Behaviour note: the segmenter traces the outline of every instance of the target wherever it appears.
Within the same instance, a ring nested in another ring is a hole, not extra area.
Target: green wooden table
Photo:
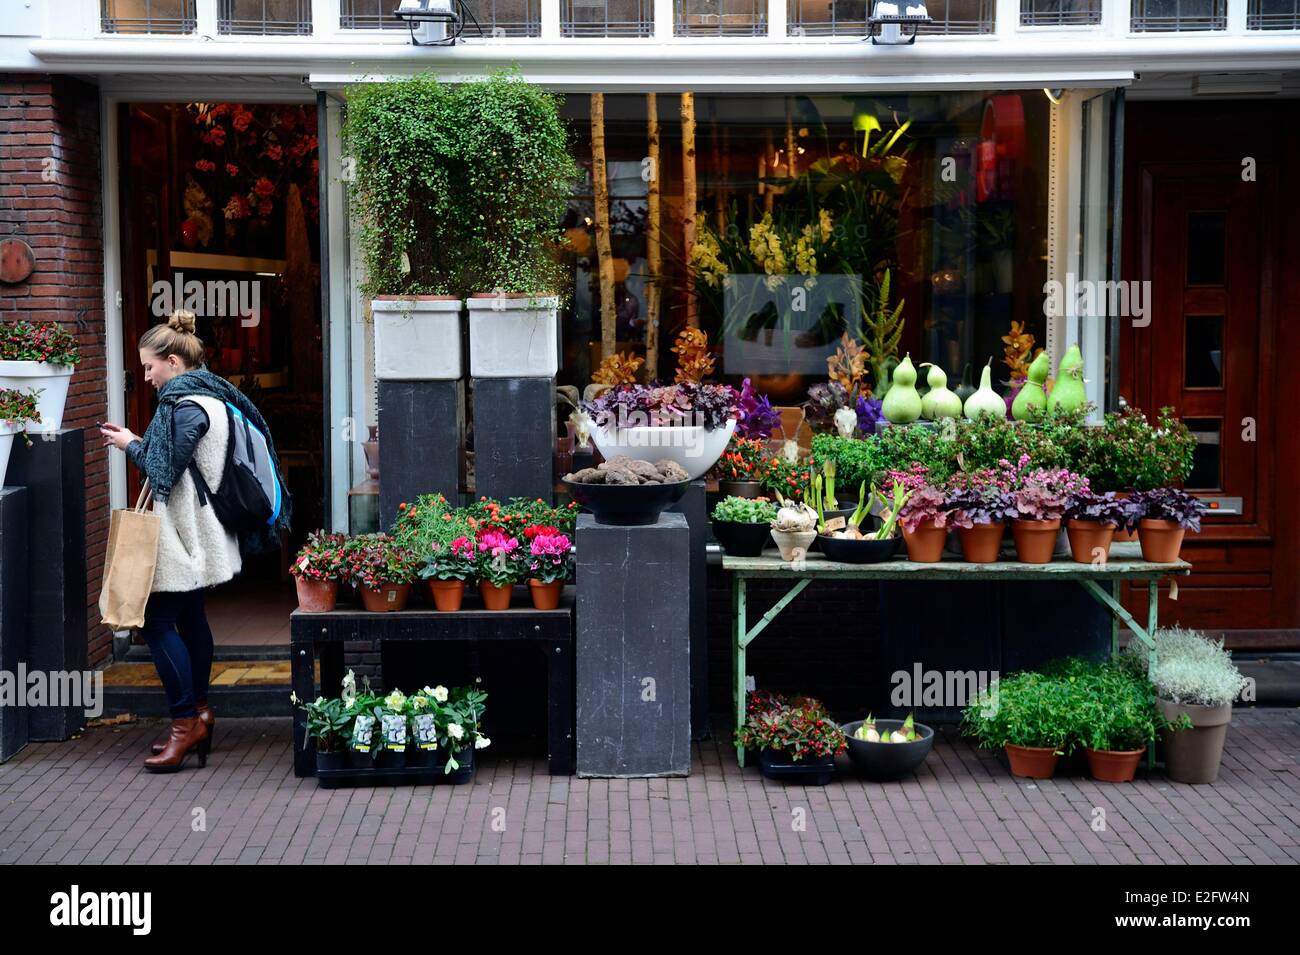
[[[812,553],[797,563],[786,562],[772,549],[760,557],[723,557],[723,568],[733,574],[733,700],[739,727],[745,718],[747,648],[799,593],[817,579],[900,581],[927,580],[949,582],[972,581],[1075,581],[1112,613],[1112,653],[1118,653],[1121,620],[1154,655],[1153,634],[1157,627],[1159,579],[1168,576],[1185,576],[1191,572],[1191,564],[1181,560],[1172,564],[1143,561],[1138,543],[1114,543],[1106,563],[1082,564],[1063,557],[1042,565],[1005,561],[977,565],[948,554],[938,563],[915,563],[904,559],[875,564],[848,564],[829,561],[821,553]],[[750,627],[747,617],[747,582],[752,579],[789,579],[791,588]],[[1125,610],[1107,584],[1123,581],[1147,581],[1148,593],[1147,623],[1144,628]],[[738,762],[744,767],[744,749],[737,747]]]

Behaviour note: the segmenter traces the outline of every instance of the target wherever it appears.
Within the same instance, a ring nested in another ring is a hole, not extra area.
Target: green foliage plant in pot
[[[779,695],[757,692],[748,696],[746,721],[736,732],[736,745],[758,752],[761,771],[768,778],[811,785],[827,785],[833,777],[835,757],[847,751],[847,743],[844,734],[820,701],[806,697],[787,698]]]
[[[569,133],[560,115],[561,98],[523,79],[517,72],[498,72],[486,78],[457,85],[450,98],[448,135],[455,141],[460,177],[444,208],[455,228],[460,280],[469,294],[470,366],[472,377],[552,377],[558,368],[557,308],[567,279],[558,254],[561,239],[559,225],[580,172],[570,152]]]
[[[290,574],[294,577],[300,611],[311,613],[334,611],[340,575],[347,573],[347,535],[340,533],[330,533],[319,530],[310,534],[291,565]]]
[[[347,762],[347,750],[355,715],[344,699],[319,697],[313,702],[299,705],[306,715],[306,730],[304,746],[311,742],[315,744],[317,770],[345,769]]]
[[[770,540],[770,524],[776,518],[777,510],[775,503],[764,497],[752,498],[729,496],[718,502],[711,513],[714,534],[728,555],[739,557],[758,557]]]
[[[78,343],[72,332],[55,322],[20,322],[0,324],[0,390],[12,389],[36,394],[36,414],[29,419],[26,430],[34,432],[53,432],[61,428],[71,378],[80,359]]]
[[[453,216],[456,196],[465,174],[451,114],[452,88],[426,74],[405,79],[354,85],[349,91],[346,117],[342,133],[347,162],[353,167],[349,196],[360,222],[359,240],[367,277],[361,290],[370,300],[375,328],[376,377],[382,380],[455,380],[463,375],[460,317],[463,296],[460,224]]]
[[[1075,723],[1075,695],[1069,681],[1028,670],[996,680],[980,698],[970,704],[963,713],[962,730],[982,748],[1005,750],[1012,775],[1028,778],[1050,778],[1055,772],[1058,757],[1068,752]]]
[[[1167,775],[1172,781],[1191,784],[1208,784],[1216,781],[1234,701],[1251,685],[1238,670],[1221,641],[1214,641],[1199,632],[1176,627],[1158,629],[1154,635],[1156,665],[1151,669],[1147,648],[1139,641],[1132,641],[1127,651],[1144,673],[1148,671],[1156,692],[1156,705],[1165,721],[1161,728],[1162,744]]]
[[[1159,728],[1164,722],[1156,707],[1154,686],[1139,668],[1126,663],[1119,664],[1108,661],[1100,664],[1077,664],[1066,676],[1074,696],[1075,737],[1084,749],[1092,777],[1098,781],[1132,782],[1141,757],[1154,742]]]
[[[408,599],[411,585],[416,578],[418,564],[411,550],[387,534],[369,534],[350,538],[346,547],[347,573],[359,592],[365,609],[372,612],[387,612],[404,610]]]

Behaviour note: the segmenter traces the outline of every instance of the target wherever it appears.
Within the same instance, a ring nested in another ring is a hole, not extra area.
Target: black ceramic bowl
[[[766,523],[748,523],[713,520],[712,525],[715,536],[728,555],[739,557],[754,557],[761,556],[763,549],[770,543],[770,526]]]
[[[685,481],[671,484],[615,485],[578,483],[566,480],[562,482],[573,499],[592,513],[598,524],[625,526],[653,525],[661,513],[682,498],[691,482]]]
[[[853,735],[864,722],[860,720],[842,725],[842,729],[847,739],[849,757],[857,771],[866,778],[879,781],[896,780],[913,773],[924,761],[932,749],[934,741],[934,729],[920,723],[913,724],[919,739],[913,742],[899,743],[873,743],[855,739]],[[903,720],[876,719],[875,723],[878,731],[883,735],[902,728]]]
[[[902,539],[898,536],[884,540],[865,540],[839,539],[829,536],[819,535],[817,539],[821,552],[831,561],[852,564],[866,564],[883,562],[893,559],[899,548]]]

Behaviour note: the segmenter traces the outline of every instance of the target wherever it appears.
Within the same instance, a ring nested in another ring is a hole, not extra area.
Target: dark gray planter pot
[[[1178,704],[1157,698],[1158,709],[1167,720],[1176,721],[1185,713],[1194,725],[1189,729],[1163,731],[1162,736],[1167,776],[1173,781],[1191,784],[1208,784],[1216,781],[1221,761],[1226,734],[1232,711],[1231,703],[1216,707]]]

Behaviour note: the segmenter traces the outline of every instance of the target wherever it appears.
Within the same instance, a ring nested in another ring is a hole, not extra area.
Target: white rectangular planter
[[[470,375],[476,378],[554,377],[559,367],[557,297],[521,298],[495,295],[469,299]]]
[[[74,366],[32,361],[0,361],[0,388],[24,391],[34,390],[38,392],[36,402],[41,421],[30,423],[26,430],[30,432],[54,432],[61,428],[64,411]]]
[[[392,297],[372,300],[371,310],[375,328],[375,353],[376,377],[381,380],[454,380],[462,377],[463,371],[460,316],[462,304],[460,300],[428,297]]]

